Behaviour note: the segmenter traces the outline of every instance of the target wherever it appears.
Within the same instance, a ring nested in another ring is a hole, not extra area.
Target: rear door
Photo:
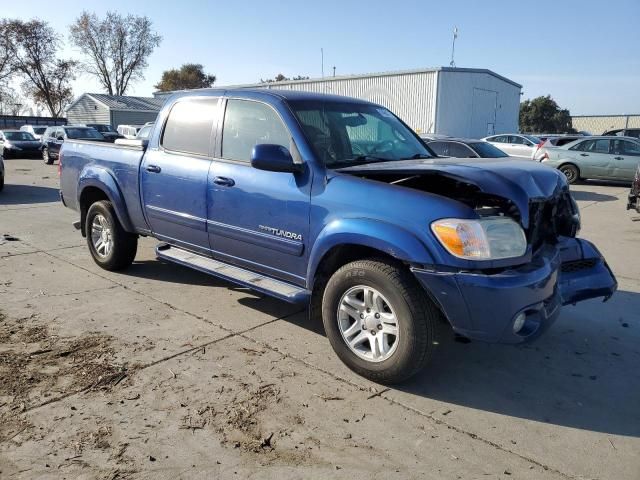
[[[619,139],[621,140],[612,140],[611,161],[610,168],[611,178],[628,181],[632,181],[635,175],[636,170],[640,161],[640,144],[629,140]]]
[[[147,220],[154,234],[158,238],[191,250],[210,252],[207,230],[207,181],[215,132],[214,126],[218,118],[219,97],[185,97],[174,104],[169,113],[160,136],[158,147],[146,150],[140,170],[140,181],[143,206]]]
[[[229,99],[226,104],[219,152],[211,167],[209,178],[210,197],[208,212],[208,224],[211,248],[220,260],[298,284],[303,285],[306,275],[307,238],[309,221],[311,174],[310,169],[296,174],[258,170],[252,167],[250,161],[253,147],[258,144],[277,144],[283,146],[291,151],[293,146],[291,135],[281,117],[272,106],[258,101],[243,99]]]
[[[533,146],[532,142],[521,136],[515,135],[509,135],[509,147],[512,153],[509,153],[510,155],[528,159],[531,159],[533,154]]]

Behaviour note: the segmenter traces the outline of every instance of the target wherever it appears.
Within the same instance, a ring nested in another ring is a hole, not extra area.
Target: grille
[[[597,263],[597,259],[583,259],[581,260],[577,260],[564,263],[561,266],[561,273],[570,273],[582,270],[593,268]]]

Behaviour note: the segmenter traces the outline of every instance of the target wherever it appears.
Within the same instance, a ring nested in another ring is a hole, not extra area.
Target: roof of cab
[[[351,97],[311,92],[289,90],[277,89],[254,89],[248,88],[226,89],[213,88],[211,89],[197,89],[177,91],[169,98],[174,99],[187,96],[210,95],[222,95],[241,98],[278,98],[287,101],[315,101],[346,102],[364,104],[374,104],[371,102]]]

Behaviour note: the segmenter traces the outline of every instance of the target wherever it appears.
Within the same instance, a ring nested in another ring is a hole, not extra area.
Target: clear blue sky
[[[600,0],[519,2],[495,1],[331,0],[309,1],[181,1],[111,0],[100,2],[70,1],[2,1],[1,17],[28,19],[34,17],[44,18],[66,37],[69,26],[84,8],[102,15],[108,8],[117,12],[148,15],[163,38],[162,44],[151,56],[145,80],[134,85],[131,94],[150,95],[163,70],[189,62],[201,63],[218,78],[218,85],[252,83],[278,74],[320,77],[320,47],[324,48],[326,74],[335,64],[338,75],[449,65],[453,25],[459,28],[455,60],[458,67],[488,68],[523,85],[524,98],[550,94],[573,114],[640,113],[640,0],[604,1]],[[98,84],[88,76],[81,76],[74,84],[74,92],[99,91]],[[67,46],[64,53],[72,57],[79,54]]]

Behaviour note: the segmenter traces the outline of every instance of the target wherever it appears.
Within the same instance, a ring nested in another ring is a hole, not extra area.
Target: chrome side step
[[[304,288],[278,280],[232,265],[164,243],[156,246],[156,254],[157,258],[192,268],[200,271],[244,286],[291,303],[302,303],[309,300],[310,292]]]

